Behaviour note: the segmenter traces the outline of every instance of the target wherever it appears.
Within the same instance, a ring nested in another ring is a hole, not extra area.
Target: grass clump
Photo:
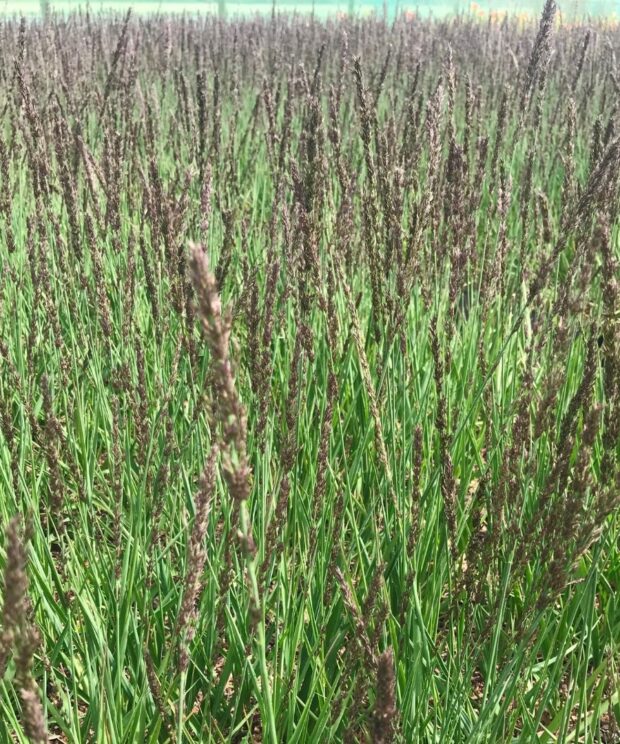
[[[509,742],[613,742],[618,734],[620,420],[618,48],[620,31],[603,23],[562,26],[549,0],[538,28],[509,19],[485,25],[464,17],[441,21],[273,17],[253,20],[75,15],[0,24],[0,479],[0,507],[6,534],[3,567],[1,741],[132,742]]]

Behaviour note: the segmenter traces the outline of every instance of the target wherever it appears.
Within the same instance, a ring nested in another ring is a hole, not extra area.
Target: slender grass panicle
[[[544,86],[544,81],[551,50],[550,43],[557,8],[555,0],[546,0],[541,17],[538,31],[524,77],[523,92],[523,101],[530,100],[534,88],[537,82],[542,90]]]
[[[4,677],[9,655],[19,641],[19,635],[26,620],[29,605],[27,593],[28,589],[28,580],[26,572],[27,557],[25,548],[19,534],[19,520],[16,516],[10,522],[6,531],[6,561],[4,571],[1,660],[0,669]]]
[[[186,575],[184,581],[184,592],[178,619],[179,655],[179,672],[186,671],[189,663],[189,646],[195,634],[195,621],[197,616],[204,569],[207,556],[205,545],[205,538],[208,526],[210,504],[215,486],[216,462],[218,451],[217,445],[213,445],[208,457],[204,471],[200,478],[199,488],[195,498],[195,515],[188,546]]]
[[[394,660],[392,650],[388,649],[379,656],[377,666],[376,697],[373,718],[373,743],[378,744],[388,744],[393,740],[396,715]]]
[[[47,728],[39,690],[33,675],[32,667],[34,655],[41,642],[40,635],[31,622],[31,606],[28,594],[29,583],[26,571],[27,563],[27,539],[19,534],[20,518],[14,517],[9,523],[6,532],[6,561],[4,571],[3,594],[2,629],[0,640],[0,673],[4,677],[9,656],[12,652],[15,663],[15,685],[19,693],[22,706],[22,725],[25,734],[33,744],[48,744]]]
[[[32,673],[33,657],[41,642],[40,635],[31,625],[26,625],[20,631],[20,636],[17,644],[15,661],[16,669],[15,679],[21,698],[24,732],[32,744],[47,744],[49,740],[45,718],[39,690]]]
[[[222,315],[221,303],[215,276],[210,271],[206,255],[202,247],[195,245],[191,248],[191,264],[192,280],[196,294],[199,314],[204,334],[212,355],[214,400],[216,418],[222,427],[223,441],[222,456],[225,477],[233,500],[238,503],[248,500],[251,484],[251,472],[247,458],[246,447],[246,415],[245,410],[236,390],[229,353],[230,329],[230,320]]]

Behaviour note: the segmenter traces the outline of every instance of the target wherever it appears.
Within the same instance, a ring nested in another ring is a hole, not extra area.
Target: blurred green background
[[[545,0],[438,0],[335,0],[275,0],[275,9],[280,12],[314,13],[321,17],[343,13],[354,12],[362,15],[371,13],[386,14],[391,18],[402,11],[423,16],[443,17],[459,13],[478,16],[482,19],[501,16],[508,13],[525,18],[538,18]],[[0,15],[41,16],[42,2],[46,2],[53,11],[63,13],[87,7],[93,12],[102,11],[125,12],[130,6],[136,14],[171,13],[217,13],[223,10],[229,16],[271,13],[274,4],[270,0],[256,2],[252,0],[218,0],[211,2],[200,0],[97,0],[87,3],[80,0],[0,0]],[[568,0],[558,3],[559,15],[564,22],[591,17],[620,20],[620,0]]]

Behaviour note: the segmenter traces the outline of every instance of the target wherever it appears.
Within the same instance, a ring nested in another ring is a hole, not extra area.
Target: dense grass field
[[[0,482],[2,609],[0,640],[0,742],[136,743],[141,742],[486,742],[619,742],[620,504],[619,68],[620,30],[605,23],[564,26],[548,1],[539,26],[466,20],[266,18],[261,20],[76,15],[39,22],[0,22]]]

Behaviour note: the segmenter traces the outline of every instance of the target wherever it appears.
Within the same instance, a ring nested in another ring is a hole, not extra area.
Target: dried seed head
[[[377,668],[377,685],[373,727],[373,744],[387,744],[393,740],[396,714],[394,664],[392,649],[388,649],[378,657]]]
[[[4,674],[9,653],[14,645],[20,628],[25,621],[27,613],[27,599],[28,581],[26,571],[27,556],[24,545],[19,534],[19,517],[14,517],[9,523],[6,532],[7,541],[5,570],[4,571],[4,600],[2,616],[2,633],[0,643],[0,676]]]

